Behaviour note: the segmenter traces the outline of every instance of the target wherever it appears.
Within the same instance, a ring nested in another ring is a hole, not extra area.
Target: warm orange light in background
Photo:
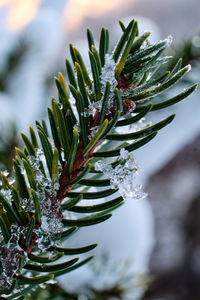
[[[15,31],[19,31],[27,24],[33,19],[37,12],[38,8],[40,4],[43,0],[0,0],[0,8],[6,5],[7,4],[9,8],[8,11],[7,19],[8,25],[10,29]]]
[[[10,4],[10,10],[8,16],[8,23],[11,29],[16,30],[20,30],[29,22],[33,19],[37,12],[38,8],[40,4],[43,0],[12,0]]]
[[[7,4],[9,4],[7,3],[11,1],[7,0],[0,0],[0,8],[6,5]]]
[[[64,19],[67,23],[66,25],[68,30],[73,30],[77,28],[85,17],[100,17],[104,12],[108,12],[115,9],[119,9],[121,5],[126,5],[131,1],[136,1],[134,0],[110,0],[112,1],[104,0],[68,0],[68,1],[65,12]]]
[[[90,17],[95,18],[99,18],[105,13],[111,12],[115,10],[119,10],[125,6],[128,6],[128,3],[136,2],[138,0],[110,0],[112,1],[104,0],[66,0],[66,7],[63,13],[64,17],[64,25],[69,31],[77,29],[80,25],[84,18]],[[19,31],[22,29],[33,19],[37,12],[40,5],[43,0],[0,0],[0,9],[6,6],[8,6],[7,22],[10,29],[15,31]],[[54,1],[60,1],[56,0]]]

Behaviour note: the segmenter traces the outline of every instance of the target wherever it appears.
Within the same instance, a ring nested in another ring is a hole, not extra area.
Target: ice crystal
[[[155,45],[161,42],[164,42],[166,44],[164,46],[165,48],[170,46],[172,44],[173,40],[173,39],[172,35],[169,35],[168,37],[163,40],[158,41],[160,42],[155,42],[151,45]],[[139,53],[139,50],[138,51]]]
[[[90,104],[89,104],[88,108],[85,109],[84,115],[85,117],[92,116],[94,117],[97,111],[99,111],[100,113],[102,105],[102,100],[100,100],[95,102],[94,102]]]
[[[0,276],[0,292],[4,290],[2,289],[8,288],[12,285],[13,277],[13,276],[19,272],[21,267],[25,264],[27,257],[27,256],[24,250],[20,247],[18,241],[19,243],[20,235],[25,233],[25,228],[22,226],[18,227],[17,225],[13,224],[11,227],[11,236],[7,244],[3,244],[0,240],[0,250],[1,262],[2,272]]]
[[[2,234],[0,230],[0,245],[1,245],[4,239],[3,235]]]
[[[111,85],[110,88],[110,95],[108,104],[108,108],[111,107],[112,107],[113,103],[114,94],[114,90],[116,87],[118,83],[115,77],[115,72],[116,64],[111,55],[107,54],[105,56],[105,63],[102,69],[101,78],[100,76],[102,89],[102,94],[104,94],[106,85],[106,82],[109,81]]]
[[[5,246],[0,246],[1,263],[3,271],[0,276],[0,291],[4,289],[5,288],[9,288],[11,285],[13,280],[13,276],[19,271],[19,267],[20,257],[24,257],[24,251],[19,249],[15,247],[11,249],[10,249]]]
[[[2,186],[0,190],[0,191],[6,199],[7,200],[9,204],[11,204],[12,198],[11,190],[8,188],[3,188],[3,183],[1,180],[1,184]],[[14,183],[14,179],[11,177],[9,177],[9,173],[6,171],[1,172],[3,173],[3,174],[7,179],[9,184],[12,185]]]
[[[73,112],[77,120],[79,118],[77,109],[76,105],[76,101],[72,94],[70,94],[69,101]]]
[[[37,149],[36,156],[29,156],[28,158],[33,170],[35,174],[35,180],[37,188],[36,193],[39,199],[42,218],[41,219],[41,226],[37,229],[34,230],[38,237],[38,246],[40,250],[44,250],[51,246],[54,240],[51,237],[53,233],[57,233],[57,230],[60,232],[64,229],[61,222],[62,218],[62,215],[59,210],[60,206],[60,202],[56,197],[59,186],[58,178],[51,179],[46,168],[46,163],[44,154],[41,149]],[[30,212],[34,212],[34,208],[32,196],[28,199],[22,199],[22,206],[26,211]],[[61,166],[59,163],[59,175],[61,172]],[[42,170],[41,161],[44,168],[45,172]],[[51,147],[54,147],[53,143]]]
[[[120,152],[120,156],[118,158],[118,162],[117,166],[113,167],[111,163],[105,162],[103,160],[95,163],[95,170],[103,172],[106,177],[110,179],[110,182],[111,188],[115,189],[119,189],[119,192],[125,200],[128,196],[129,197],[136,199],[141,199],[146,198],[147,194],[142,192],[142,186],[138,185],[134,187],[134,181],[139,172],[139,167],[132,153],[130,153],[126,150],[121,148]]]
[[[54,212],[56,206],[57,209],[60,203],[56,203],[56,194],[59,188],[58,176],[57,181],[55,177],[53,181],[53,182],[49,175],[47,169],[45,173],[42,170],[41,166],[41,162],[45,162],[43,164],[44,167],[46,164],[44,154],[42,150],[38,149],[35,157],[29,157],[29,160],[33,169],[35,172],[35,178],[37,189],[37,195],[39,198],[42,212],[42,216],[43,215],[47,216]],[[61,166],[59,163],[59,173],[61,173]],[[52,212],[52,206],[54,206],[54,210]]]
[[[118,83],[115,77],[115,70],[116,64],[112,58],[112,56],[106,53],[105,58],[105,63],[103,67],[102,68],[102,72],[100,78],[101,88],[101,92],[102,96],[101,99],[90,104],[89,105],[87,109],[86,108],[84,114],[86,117],[91,116],[95,117],[94,116],[96,113],[101,111],[103,98],[106,86],[106,82],[109,81],[110,85],[110,93],[107,107],[106,114],[110,114],[110,109],[113,105],[114,94],[114,90],[116,87]],[[88,94],[94,93],[94,92],[90,90]]]
[[[9,176],[9,172],[7,170],[5,170],[3,171],[2,172],[5,177],[7,177]]]
[[[12,197],[11,190],[7,188],[7,189],[2,188],[0,191],[6,199],[9,204],[11,204],[12,200]]]
[[[117,81],[115,77],[115,72],[116,64],[114,60],[113,60],[111,55],[107,54],[105,56],[105,63],[102,69],[102,71],[100,79],[101,79],[102,91],[103,93],[105,90],[106,82],[109,81],[111,85],[111,91],[112,93],[117,85]]]
[[[25,233],[26,230],[24,226],[17,226],[16,224],[12,224],[11,229],[11,236],[7,244],[8,248],[13,249],[11,248],[17,247],[20,237],[20,235]]]
[[[37,230],[38,240],[38,248],[41,250],[45,250],[47,249],[55,243],[53,236],[62,232],[63,230],[63,225],[61,221],[61,218],[53,217],[42,216],[41,225],[41,227]]]
[[[39,228],[34,228],[33,233],[37,237],[38,247],[41,250],[45,250],[55,243],[54,235],[63,231],[62,219],[62,215],[60,212],[60,202],[56,197],[59,187],[59,183],[58,181],[59,177],[52,180],[48,173],[44,154],[41,149],[37,149],[36,156],[29,156],[28,159],[33,171],[37,188],[36,193],[39,199],[42,218]],[[23,248],[23,241],[28,227],[18,226],[14,224],[10,228],[11,234],[9,241],[6,244],[2,234],[0,234],[0,246],[1,266],[2,272],[0,276],[0,285],[3,287],[8,289],[12,284],[14,275],[20,272],[20,268],[25,264],[27,254],[25,250],[20,247],[20,244]],[[34,202],[31,195],[28,199],[24,198],[21,201],[21,210],[25,210],[31,214],[35,212]],[[12,203],[12,194],[10,189],[1,188],[1,192],[10,204]],[[24,174],[26,181],[28,181],[23,165],[21,165],[21,173]],[[59,173],[61,173],[61,165],[59,165]],[[4,176],[8,177],[8,174],[4,172]]]
[[[95,135],[99,129],[99,126],[95,126],[91,128],[90,129],[90,135],[89,133],[88,137],[90,141]]]
[[[170,35],[164,40],[166,41],[168,46],[170,46],[172,44],[173,40],[173,39],[172,35]]]

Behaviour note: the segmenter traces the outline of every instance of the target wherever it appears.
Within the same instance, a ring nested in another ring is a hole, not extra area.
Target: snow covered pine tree
[[[138,123],[150,112],[175,104],[190,95],[196,88],[196,84],[170,99],[160,102],[158,96],[179,81],[190,69],[189,65],[181,69],[181,58],[171,71],[163,71],[162,66],[171,58],[162,55],[171,42],[171,37],[152,45],[147,40],[150,33],[146,32],[139,37],[137,21],[133,19],[126,28],[121,21],[122,35],[112,53],[109,48],[109,33],[107,29],[102,28],[100,36],[99,50],[96,49],[91,30],[87,31],[91,72],[89,74],[78,50],[70,44],[70,52],[73,65],[66,59],[66,67],[69,83],[70,96],[61,72],[55,80],[58,91],[59,102],[52,98],[52,107],[48,109],[49,127],[44,121],[40,123],[36,121],[38,137],[30,126],[30,138],[21,133],[24,144],[24,150],[16,149],[16,156],[13,162],[13,179],[5,172],[1,172],[0,203],[0,290],[1,298],[16,299],[24,295],[34,287],[75,269],[90,261],[92,257],[88,257],[79,262],[79,256],[63,263],[53,263],[65,255],[78,255],[92,250],[97,245],[91,245],[80,248],[63,248],[59,243],[76,232],[79,227],[93,225],[104,221],[111,217],[110,211],[122,205],[127,196],[138,199],[147,196],[142,191],[140,185],[133,188],[135,175],[139,172],[132,151],[141,147],[152,140],[156,135],[158,131],[170,123],[174,119],[174,114],[153,125],[139,127]],[[119,190],[120,195],[106,201],[106,197],[114,194]],[[102,188],[95,192],[90,191],[90,187]],[[151,101],[157,96],[156,104]],[[105,158],[109,158],[109,163],[105,163]],[[125,135],[120,129],[126,129]]]

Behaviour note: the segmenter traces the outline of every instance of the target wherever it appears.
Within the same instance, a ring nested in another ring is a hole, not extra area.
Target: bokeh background
[[[113,218],[104,224],[82,230],[67,243],[71,246],[81,246],[87,243],[99,242],[99,246],[95,253],[97,258],[93,266],[87,266],[59,280],[60,286],[69,292],[70,296],[57,289],[58,299],[75,299],[82,300],[89,299],[85,291],[87,285],[99,292],[97,299],[111,299],[109,295],[101,293],[104,289],[110,289],[114,286],[122,286],[127,292],[114,299],[137,299],[146,288],[145,299],[188,300],[196,300],[200,298],[200,183],[200,94],[198,89],[190,98],[169,109],[151,115],[151,121],[155,122],[175,112],[177,116],[173,124],[162,130],[156,139],[134,154],[142,169],[139,181],[149,195],[148,199],[134,202],[130,199],[124,206],[114,213]],[[113,47],[120,33],[120,29],[116,22],[120,19],[126,23],[132,18],[138,18],[140,31],[152,31],[151,43],[165,38],[171,34],[174,40],[170,53],[174,59],[182,55],[184,64],[191,63],[193,68],[185,80],[162,97],[170,97],[194,82],[200,82],[200,2],[196,0],[168,0],[164,1],[154,0],[111,0],[0,0],[0,146],[0,170],[10,170],[15,145],[20,145],[19,131],[27,132],[29,124],[33,126],[35,119],[46,118],[46,106],[50,105],[51,96],[57,96],[53,78],[60,70],[65,75],[64,59],[69,55],[68,43],[72,42],[81,52],[86,62],[88,61],[87,52],[86,27],[91,29],[97,42],[102,25],[110,30],[110,39]],[[50,299],[48,295],[36,295],[32,299]],[[129,285],[123,285],[131,277]],[[51,299],[55,296],[51,293]]]

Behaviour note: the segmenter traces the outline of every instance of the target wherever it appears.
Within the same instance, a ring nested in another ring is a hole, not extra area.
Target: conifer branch
[[[2,182],[0,189],[0,294],[3,298],[11,299],[21,296],[30,288],[78,268],[89,261],[93,257],[85,258],[78,262],[79,257],[62,263],[48,264],[58,260],[65,255],[83,254],[94,249],[96,245],[84,245],[80,248],[68,248],[58,247],[57,243],[69,238],[70,234],[75,234],[77,228],[84,226],[91,226],[104,221],[111,217],[110,212],[120,206],[128,196],[137,199],[146,197],[139,186],[133,188],[133,177],[138,173],[138,167],[132,152],[150,142],[162,128],[168,125],[173,120],[174,114],[153,125],[138,128],[138,123],[151,111],[165,108],[182,100],[188,96],[196,89],[196,85],[167,101],[144,104],[148,101],[159,95],[179,81],[190,69],[190,65],[181,69],[181,60],[177,63],[171,71],[162,73],[161,65],[170,59],[163,55],[164,51],[170,44],[172,38],[150,45],[145,43],[150,33],[148,32],[138,37],[138,26],[136,20],[132,20],[126,28],[121,21],[122,35],[113,52],[109,55],[109,34],[107,29],[102,28],[100,38],[99,51],[95,48],[93,36],[89,28],[87,33],[91,74],[89,74],[79,51],[70,44],[70,53],[74,67],[66,59],[66,68],[69,84],[67,85],[61,72],[55,80],[58,91],[58,101],[52,98],[52,106],[48,110],[49,128],[44,120],[40,123],[36,122],[37,134],[31,126],[29,129],[30,137],[21,134],[24,144],[24,150],[16,149],[16,156],[13,162],[14,180],[3,173],[1,174]],[[111,199],[105,198],[119,191],[120,195]],[[125,125],[126,133],[121,134],[118,130]],[[86,191],[91,187],[97,187],[97,192]],[[113,158],[111,162],[104,162],[105,157]],[[117,141],[122,142],[117,146],[111,141]],[[26,270],[31,271],[31,275],[26,275]]]

